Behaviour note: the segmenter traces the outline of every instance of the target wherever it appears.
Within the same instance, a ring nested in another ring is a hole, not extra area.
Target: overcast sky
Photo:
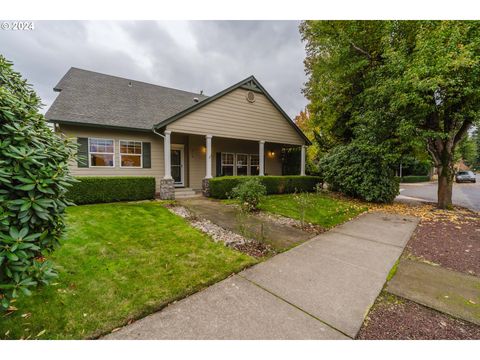
[[[57,95],[52,89],[70,67],[76,67],[194,92],[204,91],[206,95],[211,95],[253,74],[292,118],[308,103],[300,92],[306,80],[303,63],[305,52],[299,34],[297,21],[170,21],[160,22],[142,21],[138,22],[52,21],[36,21],[34,31],[0,31],[0,52],[15,64],[15,68],[23,74],[34,87],[47,109]]]

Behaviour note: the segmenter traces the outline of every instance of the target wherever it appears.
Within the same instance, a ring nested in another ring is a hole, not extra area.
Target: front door
[[[174,181],[175,186],[180,187],[184,186],[184,149],[183,145],[173,145],[172,143],[171,150],[171,174]]]

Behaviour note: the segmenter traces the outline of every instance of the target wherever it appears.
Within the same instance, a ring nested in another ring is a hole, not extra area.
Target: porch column
[[[305,176],[305,150],[306,146],[304,145],[302,145],[301,148],[301,169],[300,174],[301,176]]]
[[[165,137],[164,138],[164,163],[165,169],[164,174],[164,179],[172,179],[171,172],[171,141],[170,139],[171,135],[171,131],[165,129],[164,133]]]
[[[212,160],[211,156],[212,150],[212,135],[206,135],[206,174],[205,178],[208,179],[212,178]]]
[[[265,141],[261,140],[263,141],[259,141],[259,176],[264,176],[264,147]]]

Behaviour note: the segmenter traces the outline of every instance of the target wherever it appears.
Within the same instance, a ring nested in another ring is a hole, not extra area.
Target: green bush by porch
[[[69,190],[66,197],[78,205],[86,204],[103,203],[123,201],[135,201],[140,200],[153,199],[155,195],[155,177],[135,177],[113,176],[108,177],[98,176],[93,177],[79,177],[75,178],[80,181],[74,184]]]
[[[266,188],[268,195],[273,194],[278,194],[300,192],[309,192],[314,191],[317,184],[321,182],[321,178],[317,176],[263,176],[259,177]],[[247,180],[252,177],[246,176],[224,176],[210,179],[210,196],[214,198],[225,199],[229,197],[232,191],[232,189],[242,182]]]
[[[0,339],[38,338],[43,339],[78,339],[94,337],[126,324],[130,320],[142,317],[177,299],[182,298],[226,277],[256,262],[253,258],[214,242],[208,237],[192,227],[183,219],[171,213],[160,202],[144,202],[89,205],[67,208],[67,234],[63,246],[52,255],[51,260],[59,269],[59,276],[56,284],[38,289],[29,297],[23,296],[14,303],[18,310],[9,315],[1,315],[0,320]]]

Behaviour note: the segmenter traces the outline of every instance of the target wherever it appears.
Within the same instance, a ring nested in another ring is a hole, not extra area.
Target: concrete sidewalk
[[[480,325],[480,278],[451,270],[437,266],[409,260],[402,260],[398,267],[397,273],[389,283],[387,287],[387,291],[393,294],[410,300],[458,318]]]
[[[193,295],[105,337],[105,339],[347,339],[355,337],[368,311],[384,285],[388,273],[402,252],[418,221],[414,218],[380,213],[368,213],[262,263]]]

